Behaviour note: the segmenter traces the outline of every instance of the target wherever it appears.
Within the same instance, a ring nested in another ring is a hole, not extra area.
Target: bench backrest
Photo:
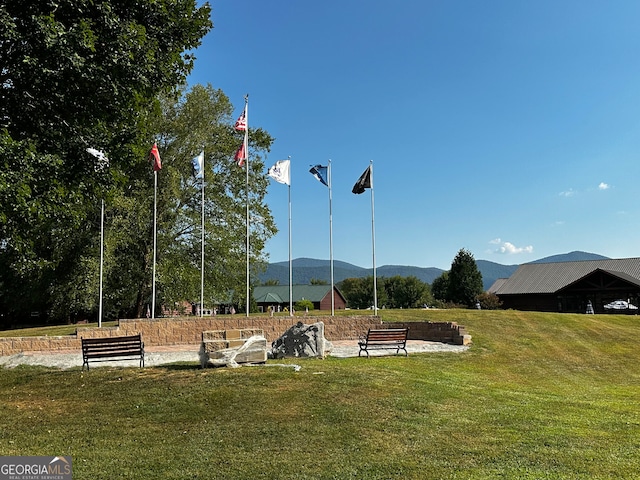
[[[408,329],[370,329],[367,334],[367,341],[406,341],[407,337]]]
[[[140,354],[143,347],[142,339],[140,334],[131,336],[92,338],[82,338],[82,346],[83,354],[88,355],[105,356],[103,357],[114,356],[119,356],[131,354]]]

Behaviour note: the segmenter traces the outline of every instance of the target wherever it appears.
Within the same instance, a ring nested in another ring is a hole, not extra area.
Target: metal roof
[[[260,292],[260,296],[256,296],[255,289],[254,287],[254,298],[257,303],[285,303],[281,296],[276,293],[272,292]],[[287,291],[287,298],[287,302],[289,297]]]
[[[495,282],[490,290],[497,295],[520,294],[538,294],[553,293],[579,280],[597,269],[601,269],[635,284],[640,283],[640,258],[630,258],[626,259],[616,259],[581,261],[549,263],[537,263],[523,264],[507,279],[502,283]]]
[[[257,303],[266,303],[270,302],[279,303],[287,303],[289,300],[289,285],[276,285],[274,286],[256,286],[253,290],[253,295]],[[293,285],[292,290],[292,296],[294,302],[304,299],[314,302],[319,302],[327,296],[331,289],[331,285]],[[344,298],[337,288],[334,288],[339,295]]]
[[[495,293],[501,288],[504,283],[508,281],[508,278],[499,278],[494,281],[494,283],[489,287],[488,292],[489,293]]]

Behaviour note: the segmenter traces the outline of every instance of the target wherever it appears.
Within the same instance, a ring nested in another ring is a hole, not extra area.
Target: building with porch
[[[608,309],[604,307],[620,299],[637,306],[640,299],[640,258],[598,260],[544,263],[532,263],[521,265],[508,279],[497,279],[487,292],[497,294],[503,304],[503,308],[519,310],[557,312],[585,313],[590,301],[595,313],[638,313],[637,309],[625,311]]]

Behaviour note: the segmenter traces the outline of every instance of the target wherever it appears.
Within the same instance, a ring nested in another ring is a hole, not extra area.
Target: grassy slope
[[[473,337],[473,346],[466,354],[413,354],[406,357],[364,358],[288,361],[302,365],[300,373],[279,367],[201,370],[193,364],[150,368],[97,368],[88,373],[25,367],[0,372],[0,451],[4,455],[72,455],[75,479],[144,478],[265,478],[292,479],[395,478],[402,479],[447,478],[640,478],[640,423],[638,366],[640,353],[635,340],[640,332],[640,318],[631,316],[565,315],[507,311],[403,311],[382,311],[385,320],[459,321]]]

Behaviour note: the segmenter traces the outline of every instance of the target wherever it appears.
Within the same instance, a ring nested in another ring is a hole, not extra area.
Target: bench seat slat
[[[405,356],[409,356],[406,348],[406,344],[408,332],[408,328],[404,329],[369,329],[365,338],[363,338],[358,342],[360,347],[359,357],[363,351],[369,356],[369,349],[395,349],[399,355],[400,350],[404,350]]]
[[[89,361],[108,361],[117,359],[140,360],[140,366],[144,368],[144,344],[140,335],[117,337],[87,338],[82,338],[83,370],[85,366],[89,369]]]

